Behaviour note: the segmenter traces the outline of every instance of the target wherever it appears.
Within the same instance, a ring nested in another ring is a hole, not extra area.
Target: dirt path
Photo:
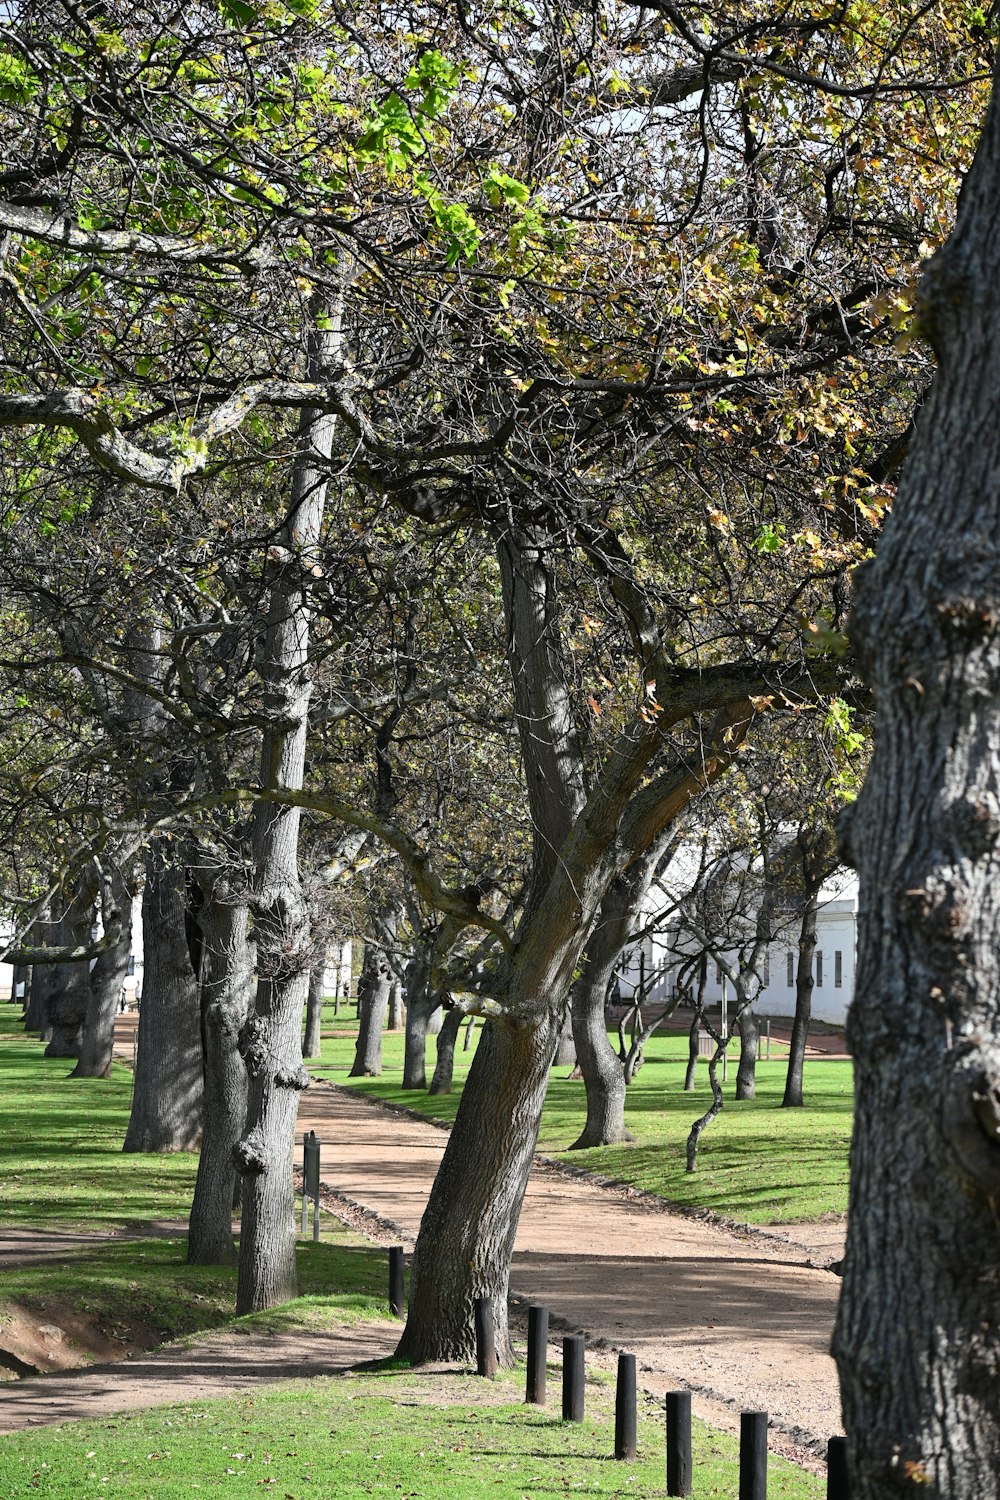
[[[837,1277],[811,1264],[812,1248],[767,1234],[733,1231],[651,1206],[628,1195],[543,1166],[535,1166],[519,1227],[511,1287],[518,1300],[546,1302],[563,1327],[587,1332],[590,1346],[635,1351],[651,1390],[686,1386],[700,1393],[700,1414],[732,1429],[741,1409],[765,1409],[795,1446],[824,1447],[827,1436],[840,1430],[839,1393],[829,1347],[839,1288]],[[322,1179],[330,1189],[398,1228],[400,1241],[411,1245],[445,1141],[445,1132],[335,1085],[319,1084],[302,1097],[300,1130],[315,1129],[322,1142]]]
[[[121,1411],[228,1396],[262,1385],[345,1370],[360,1362],[390,1356],[400,1335],[398,1322],[365,1323],[347,1330],[268,1334],[227,1330],[118,1362],[3,1384],[0,1402],[0,1434],[49,1423],[81,1419],[90,1420]]]

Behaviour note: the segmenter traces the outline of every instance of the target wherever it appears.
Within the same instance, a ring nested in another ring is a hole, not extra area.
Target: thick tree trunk
[[[736,1101],[749,1100],[756,1098],[756,1083],[755,1072],[759,1046],[759,1024],[753,1006],[748,1004],[742,1009],[736,1024],[740,1035],[740,1058],[737,1073],[735,1095]]]
[[[120,914],[121,932],[117,942],[100,953],[90,972],[88,1004],[83,1027],[79,1060],[70,1077],[108,1077],[111,1071],[115,1021],[119,1011],[121,995],[132,949],[132,908],[139,872],[130,875],[116,870],[112,876],[112,899]]]
[[[386,1027],[388,1031],[394,1032],[402,1029],[405,1022],[405,1015],[403,1001],[403,990],[401,981],[394,977],[391,985]]]
[[[302,414],[290,506],[279,549],[272,549],[268,569],[268,615],[260,653],[264,708],[271,726],[262,739],[260,777],[265,793],[255,806],[250,836],[255,861],[254,908],[259,980],[254,1008],[243,1029],[241,1047],[249,1076],[246,1128],[234,1154],[242,1179],[242,1209],[237,1304],[240,1313],[262,1310],[296,1295],[294,1200],[291,1172],[299,1093],[310,1081],[302,1063],[302,1014],[308,990],[310,946],[308,918],[298,872],[299,809],[267,800],[266,790],[299,790],[303,784],[308,726],[310,609],[306,583],[319,543],[334,430],[334,417],[305,409]],[[337,327],[310,334],[308,377],[322,383],[341,346]]]
[[[455,1010],[450,1010],[445,1017],[437,1038],[436,1065],[428,1092],[432,1095],[450,1094],[452,1088],[455,1050],[459,1030],[463,1020],[461,1013]]]
[[[554,1018],[545,1015],[539,1025],[511,1028],[497,1022],[486,1023],[463,1091],[454,1126],[422,1220],[413,1258],[407,1323],[397,1353],[418,1363],[430,1360],[472,1361],[475,1353],[473,1318],[475,1298],[485,1295],[493,1300],[497,1354],[502,1365],[513,1362],[507,1322],[509,1268],[523,1197],[531,1168],[556,1034]]]
[[[626,1129],[624,1119],[626,1084],[621,1061],[608,1039],[605,1006],[608,982],[618,955],[606,952],[601,963],[593,938],[583,972],[572,988],[571,1017],[576,1054],[585,1085],[587,1108],[586,1122],[583,1130],[570,1149],[582,1149],[634,1140]]]
[[[803,1086],[804,1062],[811,1017],[811,1003],[813,987],[813,966],[817,937],[818,889],[808,893],[800,927],[796,976],[796,1004],[790,1042],[790,1047],[782,1107],[801,1107],[803,1103]]]
[[[155,839],[146,854],[142,908],[144,967],[132,1109],[123,1149],[127,1152],[196,1151],[201,1135],[203,1068],[199,997],[185,933],[186,889],[183,868],[175,861],[171,845]]]
[[[935,1500],[996,1500],[1000,1493],[1000,1328],[995,1290],[1000,1282],[1000,811],[1000,381],[1000,238],[995,230],[1000,193],[1000,100],[996,84],[983,139],[962,191],[956,231],[925,273],[917,298],[916,327],[932,340],[940,364],[876,559],[860,572],[852,635],[880,713],[871,770],[844,832],[845,852],[861,875],[858,970],[847,1035],[855,1060],[856,1102],[847,1247],[836,1339],[854,1500],[893,1500],[911,1492]]]
[[[197,917],[202,937],[201,1001],[205,1055],[205,1076],[202,1141],[195,1189],[189,1220],[187,1260],[192,1264],[236,1264],[237,1257],[232,1228],[236,1172],[233,1154],[246,1120],[247,1077],[238,1042],[253,1000],[254,980],[253,952],[248,937],[248,912],[245,900],[229,886],[223,871],[201,866],[196,872],[204,898]]]
[[[22,965],[13,965],[12,972],[10,1002],[14,1004],[20,1001],[26,1003],[30,981],[30,968]]]
[[[327,954],[325,948],[318,956],[310,972],[306,1009],[306,1020],[303,1047],[303,1057],[310,1059],[319,1057],[321,1052],[321,1031]]]

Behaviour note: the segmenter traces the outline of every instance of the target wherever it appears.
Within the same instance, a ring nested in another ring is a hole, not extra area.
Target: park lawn
[[[539,1149],[568,1163],[643,1189],[690,1209],[707,1209],[740,1221],[763,1224],[811,1220],[846,1211],[852,1110],[852,1068],[847,1060],[807,1059],[804,1109],[781,1110],[786,1064],[783,1056],[757,1063],[758,1099],[739,1103],[734,1100],[735,1062],[730,1066],[723,1113],[702,1136],[696,1172],[686,1172],[685,1142],[692,1122],[710,1105],[706,1062],[700,1062],[695,1092],[685,1094],[682,1086],[687,1047],[686,1034],[669,1034],[653,1037],[646,1047],[646,1063],[629,1089],[625,1122],[637,1139],[634,1144],[573,1152],[568,1149],[582,1128],[586,1110],[583,1082],[566,1078],[567,1069],[553,1069],[541,1125]],[[401,1090],[403,1039],[398,1033],[383,1035],[384,1074],[378,1079],[348,1079],[355,1043],[350,1035],[324,1038],[320,1076],[450,1123],[473,1052],[456,1051],[455,1093],[430,1098],[425,1092]],[[428,1048],[428,1079],[433,1069],[433,1038]],[[339,1025],[345,1032],[351,1023],[342,1018]]]
[[[613,1461],[613,1389],[607,1377],[588,1378],[587,1419],[581,1424],[563,1424],[558,1417],[557,1371],[551,1373],[548,1411],[521,1402],[522,1374],[506,1371],[493,1383],[462,1374],[428,1374],[392,1367],[364,1374],[314,1378],[230,1399],[167,1407],[0,1436],[0,1494],[7,1500],[152,1500],[189,1500],[200,1495],[246,1500],[267,1491],[291,1500],[383,1494],[432,1500],[486,1496],[500,1500],[540,1500],[553,1495],[660,1497],[664,1490],[663,1419],[659,1404],[647,1398],[639,1418],[639,1459],[629,1464]],[[731,1500],[737,1489],[737,1440],[696,1424],[693,1436],[696,1500]],[[824,1481],[778,1459],[771,1460],[768,1491],[771,1500],[819,1500]]]

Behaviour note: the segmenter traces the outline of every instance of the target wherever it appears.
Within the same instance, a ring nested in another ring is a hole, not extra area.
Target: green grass
[[[123,1154],[121,1149],[129,1114],[132,1080],[130,1070],[116,1064],[110,1078],[69,1080],[72,1060],[44,1058],[38,1041],[8,1034],[0,1039],[0,1215],[6,1225],[29,1225],[35,1228],[67,1227],[102,1230],[158,1220],[187,1218],[197,1169],[197,1156],[187,1153],[163,1155]]]
[[[236,1275],[235,1268],[190,1266],[185,1261],[186,1242],[179,1238],[103,1242],[51,1259],[11,1268],[0,1277],[0,1330],[4,1321],[4,1303],[11,1301],[41,1317],[54,1306],[92,1315],[110,1336],[125,1337],[129,1321],[141,1321],[165,1340],[227,1325],[234,1322]],[[386,1252],[357,1241],[339,1221],[324,1219],[325,1244],[298,1243],[297,1255],[300,1295],[298,1301],[240,1320],[240,1326],[263,1326],[274,1329],[348,1323],[386,1317]]]
[[[0,1438],[0,1494],[7,1500],[182,1500],[202,1495],[244,1500],[269,1492],[289,1500],[382,1494],[426,1500],[488,1496],[493,1500],[540,1500],[557,1495],[654,1497],[664,1494],[662,1416],[650,1401],[640,1419],[640,1457],[631,1465],[613,1461],[612,1394],[606,1378],[588,1382],[588,1414],[584,1424],[563,1424],[552,1412],[522,1405],[520,1375],[507,1373],[491,1384],[463,1375],[426,1375],[397,1369],[361,1375],[318,1378],[233,1399],[169,1407],[89,1422],[75,1422]],[[696,1424],[694,1497],[732,1500],[737,1488],[737,1441]],[[819,1500],[824,1482],[779,1460],[772,1460],[768,1493],[772,1500]]]
[[[566,1069],[553,1069],[542,1121],[539,1149],[594,1172],[632,1184],[672,1202],[753,1223],[779,1223],[813,1219],[846,1211],[852,1107],[852,1069],[846,1060],[809,1059],[806,1064],[804,1109],[781,1110],[786,1066],[783,1057],[757,1063],[758,1099],[739,1103],[734,1100],[735,1063],[730,1067],[724,1112],[703,1135],[696,1173],[686,1173],[685,1141],[692,1122],[710,1103],[706,1064],[700,1064],[695,1092],[685,1094],[682,1086],[687,1047],[686,1035],[655,1036],[646,1047],[646,1063],[629,1089],[625,1123],[637,1139],[635,1144],[573,1152],[567,1150],[581,1130],[585,1114],[583,1082],[566,1079]],[[440,1120],[452,1121],[472,1052],[456,1051],[455,1093],[436,1097],[401,1089],[402,1034],[383,1036],[384,1073],[379,1079],[347,1079],[355,1045],[349,1036],[324,1039],[321,1075]],[[434,1041],[428,1047],[428,1078],[433,1067]]]

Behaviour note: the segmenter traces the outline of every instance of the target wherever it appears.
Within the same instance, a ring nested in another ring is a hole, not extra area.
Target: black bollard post
[[[404,1254],[403,1247],[398,1246],[389,1248],[389,1303],[390,1311],[394,1316],[402,1317],[405,1310],[404,1283]]]
[[[666,1447],[667,1495],[671,1497],[691,1496],[692,1485],[691,1394],[686,1391],[673,1391],[666,1394]]]
[[[842,1436],[835,1436],[828,1439],[827,1458],[827,1500],[850,1500],[850,1490],[847,1463],[847,1447],[846,1438]]]
[[[739,1500],[766,1500],[767,1480],[767,1432],[768,1418],[766,1412],[753,1411],[741,1413]]]
[[[495,1345],[495,1333],[492,1298],[481,1297],[474,1300],[474,1317],[477,1365],[477,1375],[491,1379],[495,1375],[498,1367]]]
[[[546,1402],[547,1352],[549,1315],[548,1307],[541,1305],[530,1305],[528,1312],[528,1333],[526,1402],[543,1406]]]
[[[564,1421],[580,1422],[584,1420],[585,1398],[585,1339],[581,1336],[566,1336],[563,1340],[563,1362],[562,1417]]]
[[[615,1460],[633,1461],[637,1454],[637,1414],[636,1357],[632,1354],[620,1353],[618,1360],[615,1417]]]

